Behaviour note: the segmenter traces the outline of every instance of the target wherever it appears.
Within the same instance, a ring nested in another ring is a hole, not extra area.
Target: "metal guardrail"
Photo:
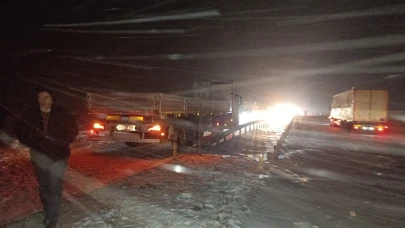
[[[259,121],[254,121],[244,124],[240,125],[235,128],[222,132],[221,133],[216,135],[213,139],[210,140],[208,144],[211,146],[218,145],[222,142],[226,142],[228,140],[232,140],[237,134],[237,136],[242,135],[242,131],[244,133],[264,127],[262,126],[268,124],[263,122],[266,122],[262,120],[257,120]]]
[[[288,136],[293,125],[296,120],[296,118],[294,117],[287,126],[281,136],[279,140],[277,140],[277,144],[275,145],[274,146],[274,151],[275,153],[279,153],[281,150]]]
[[[269,124],[267,121],[259,120],[260,121],[255,121],[238,126],[236,129],[232,129],[225,132],[216,138],[211,141],[211,145],[218,145],[222,142],[226,142],[227,140],[231,140],[236,137],[235,136],[235,132],[236,134],[238,131],[238,136],[242,135],[242,133],[243,129],[246,134],[248,131],[266,128],[266,129],[269,128]],[[293,118],[286,127],[284,131],[274,147],[274,153],[276,154],[280,153],[283,149],[283,146],[289,134],[293,124],[295,120],[297,119]],[[260,154],[259,153],[258,169],[263,169],[264,165],[264,156],[265,152],[264,152]]]
[[[242,135],[242,132],[246,133],[247,132],[263,128],[268,128],[270,124],[266,122],[268,121],[263,120],[259,120],[240,125],[237,128],[231,129],[220,134],[213,138],[210,142],[211,145],[218,145],[223,142],[225,142],[234,138],[235,138],[236,133],[238,132],[237,136]],[[287,126],[281,136],[279,140],[277,140],[277,145],[274,146],[275,150],[281,147],[285,141],[290,131],[295,120],[295,118],[293,118]]]
[[[242,135],[242,131],[245,133],[261,128],[263,126],[260,124],[265,124],[263,120],[257,120],[259,121],[255,121],[240,125],[235,128],[225,131],[226,132],[221,132],[213,137],[212,139],[206,141],[202,141],[198,142],[197,147],[198,145],[198,154],[201,155],[201,146],[208,147],[216,145],[218,145],[222,142],[226,142],[228,140],[235,138],[237,132],[237,136]],[[178,146],[176,141],[172,142],[173,158],[176,158],[178,153]]]
[[[251,131],[265,128],[269,128],[269,123],[264,120],[253,121],[245,124],[240,125],[235,128],[222,132],[216,135],[211,139],[204,142],[204,141],[198,143],[198,154],[201,155],[201,146],[209,147],[212,146],[217,146],[221,143],[234,139],[237,136],[241,136],[241,135]],[[291,129],[293,123],[295,120],[294,118],[287,126],[285,130],[279,140],[277,141],[277,145],[274,145],[274,151],[279,152],[282,148],[283,144],[285,141]],[[177,157],[177,151],[178,147],[176,142],[173,142],[173,157]],[[261,164],[263,163],[258,162]]]

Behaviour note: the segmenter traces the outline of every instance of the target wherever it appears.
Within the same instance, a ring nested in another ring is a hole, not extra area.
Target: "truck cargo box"
[[[185,112],[185,98],[180,96],[170,94],[158,93],[145,93],[123,92],[109,92],[104,94],[96,93],[87,93],[88,105],[88,114],[95,114],[101,113],[108,114],[154,114],[157,112],[162,113],[181,112]]]
[[[330,119],[331,126],[340,126],[347,123],[351,125],[356,124],[357,128],[362,124],[366,126],[366,128],[374,129],[373,125],[380,125],[385,123],[389,120],[387,118],[388,106],[388,91],[384,90],[364,90],[352,89],[333,96],[333,100],[331,108]]]

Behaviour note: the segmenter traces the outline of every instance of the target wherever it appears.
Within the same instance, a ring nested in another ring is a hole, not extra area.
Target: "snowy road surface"
[[[278,159],[273,150],[273,146],[281,132],[259,131],[250,132],[204,152],[202,156],[191,154],[183,154],[177,160],[169,162],[143,172],[136,172],[137,164],[150,164],[168,156],[166,148],[160,148],[154,156],[141,154],[146,148],[125,148],[118,145],[107,145],[97,149],[99,153],[89,154],[83,150],[72,159],[79,176],[84,176],[89,179],[75,185],[80,189],[89,182],[103,180],[105,174],[121,170],[122,175],[112,174],[110,178],[115,180],[89,193],[66,198],[63,208],[61,222],[64,227],[242,227],[311,228],[372,227],[405,227],[405,155],[403,135],[373,135],[348,133],[336,128],[330,128],[325,120],[314,118],[301,118],[294,124],[289,136],[284,154],[285,159]],[[9,228],[26,227],[39,227],[43,215],[38,213],[8,225]],[[100,156],[107,158],[98,162],[98,171],[91,172],[93,164],[91,160]],[[266,154],[263,170],[258,168],[257,154]],[[107,172],[103,170],[103,166],[112,168]],[[86,176],[85,166],[90,170]],[[118,156],[113,152],[122,151]],[[138,150],[137,154],[129,150]]]
[[[262,187],[253,189],[248,198],[248,205],[252,212],[254,222],[251,227],[326,227],[330,228],[347,227],[354,228],[359,227],[405,227],[405,163],[404,135],[386,134],[375,135],[356,133],[348,133],[340,129],[329,127],[327,120],[315,118],[301,118],[294,125],[293,129],[290,133],[285,154],[288,159],[276,160],[270,160],[267,172],[270,178],[264,178]],[[282,174],[280,170],[286,171]]]
[[[79,197],[89,192],[145,170],[166,163],[172,154],[170,150],[170,145],[143,146],[135,148],[130,148],[120,143],[93,143],[79,139],[73,146],[72,155],[69,161],[69,166],[68,171],[65,177],[65,198]],[[0,146],[0,225],[28,215],[34,212],[41,210],[41,206],[38,195],[38,188],[37,183],[33,174],[33,168],[29,159],[28,150],[21,146],[13,149]]]

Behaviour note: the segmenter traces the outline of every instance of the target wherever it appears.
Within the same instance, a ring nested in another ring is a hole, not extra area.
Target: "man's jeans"
[[[57,224],[60,209],[61,205],[62,187],[62,182],[65,171],[67,165],[68,159],[56,161],[41,153],[31,149],[30,154],[32,163],[33,163],[35,172],[39,185],[40,198],[44,209],[45,215],[44,223],[45,227],[50,228],[55,227]]]

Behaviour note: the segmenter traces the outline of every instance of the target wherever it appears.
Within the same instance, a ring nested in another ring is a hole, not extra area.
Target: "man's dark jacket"
[[[59,160],[67,158],[70,156],[70,149],[69,144],[73,142],[78,135],[78,131],[75,118],[69,111],[56,104],[53,104],[50,112],[47,131],[47,134],[44,133],[41,111],[39,105],[28,108],[23,112],[17,130],[17,137],[21,143],[30,148],[46,155],[55,160]]]

